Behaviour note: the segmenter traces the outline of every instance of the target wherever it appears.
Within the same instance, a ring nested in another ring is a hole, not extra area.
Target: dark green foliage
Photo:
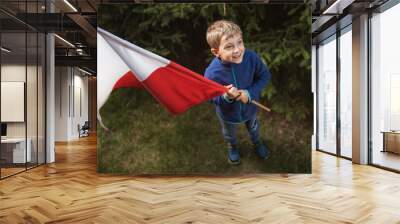
[[[190,4],[189,4],[137,4],[133,5],[106,5],[99,8],[99,26],[129,41],[202,74],[212,58],[205,36],[208,25],[217,20],[222,18],[234,21],[242,28],[245,47],[256,51],[272,72],[272,82],[262,93],[262,102],[272,109],[273,113],[259,112],[264,139],[273,152],[269,161],[258,161],[254,153],[249,151],[251,147],[244,126],[241,130],[242,147],[245,149],[241,166],[233,167],[226,162],[226,147],[222,137],[213,106],[208,104],[195,107],[182,116],[171,116],[150,96],[142,90],[120,90],[114,93],[101,111],[105,122],[112,130],[111,134],[99,129],[99,170],[105,172],[155,173],[229,173],[268,172],[311,172],[310,142],[312,130],[311,58],[311,44],[310,40],[311,12],[307,5]]]
[[[214,21],[223,18],[235,21],[242,29],[246,47],[255,51],[259,54],[270,69],[273,75],[272,83],[264,90],[263,95],[275,112],[280,114],[289,120],[312,120],[311,68],[310,41],[311,13],[308,5],[266,5],[226,4],[224,17],[224,4],[142,4],[140,5],[107,5],[99,8],[99,26],[111,31],[115,34],[128,40],[140,46],[181,64],[201,74],[212,58],[205,36],[208,25]]]

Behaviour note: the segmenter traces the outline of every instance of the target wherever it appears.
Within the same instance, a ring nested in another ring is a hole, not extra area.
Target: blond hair
[[[209,26],[207,30],[206,37],[208,43],[211,48],[218,48],[220,44],[222,37],[226,35],[228,37],[234,36],[234,35],[238,34],[242,35],[242,31],[238,25],[230,21],[226,20],[218,20],[213,23]]]

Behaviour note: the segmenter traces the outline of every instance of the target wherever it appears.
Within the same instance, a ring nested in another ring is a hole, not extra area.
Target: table
[[[2,150],[1,154],[2,158],[6,160],[6,162],[13,163],[20,163],[31,162],[31,148],[32,142],[30,138],[26,138],[28,143],[25,152],[25,138],[7,138],[5,139],[1,139]]]

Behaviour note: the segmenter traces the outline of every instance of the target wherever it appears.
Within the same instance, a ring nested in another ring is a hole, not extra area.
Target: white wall
[[[75,69],[74,72],[74,93],[73,91],[74,97],[73,95],[74,101],[74,109],[73,107],[74,112],[73,114],[71,135],[74,136],[78,137],[78,127],[77,129],[78,124],[83,125],[85,121],[88,121],[88,77],[83,77],[83,72],[82,74],[79,70]]]
[[[68,141],[68,119],[69,115],[68,110],[69,106],[68,99],[69,101],[68,91],[70,80],[68,73],[69,69],[66,67],[56,67],[55,70],[55,141]]]
[[[70,67],[56,67],[56,83],[55,102],[56,130],[55,141],[67,141],[79,138],[78,128],[78,124],[82,126],[88,119],[88,78],[81,72],[78,69]]]

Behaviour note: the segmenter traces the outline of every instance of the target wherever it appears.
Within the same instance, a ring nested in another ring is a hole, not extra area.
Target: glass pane
[[[343,34],[340,38],[340,66],[341,70],[340,77],[340,109],[341,131],[341,155],[347,157],[352,158],[352,34],[351,30]]]
[[[336,153],[336,44],[335,37],[332,37],[332,40],[324,44],[319,46],[318,51],[318,121],[318,149],[325,151],[332,153]]]
[[[2,177],[8,176],[15,173],[25,170],[25,162],[30,159],[30,151],[26,149],[26,133],[25,110],[26,73],[26,36],[25,32],[12,33],[4,32],[1,35],[1,42],[2,48],[7,50],[1,50],[1,118],[2,126],[1,155]]]
[[[399,109],[400,89],[400,64],[398,60],[398,52],[400,52],[400,45],[398,40],[400,39],[400,31],[397,27],[400,20],[400,3],[392,8],[380,14],[375,15],[372,19],[372,81],[372,97],[371,101],[372,107],[372,141],[373,145],[372,156],[372,163],[394,169],[400,170],[400,113]]]
[[[38,37],[36,32],[28,32],[27,35],[28,41],[27,60],[28,58],[27,67],[27,104],[27,141],[29,145],[28,150],[30,147],[30,157],[32,157],[28,159],[28,168],[32,167],[37,165],[37,159],[38,155],[37,152],[38,148],[37,139],[38,126],[37,122],[38,110],[37,104],[38,104],[37,97],[37,84],[38,66],[37,68],[38,60],[38,48],[37,50],[38,42]]]
[[[46,58],[45,49],[45,35],[39,32],[38,51],[38,56],[39,60],[38,67],[38,163],[41,164],[45,163],[45,68],[45,56]]]

